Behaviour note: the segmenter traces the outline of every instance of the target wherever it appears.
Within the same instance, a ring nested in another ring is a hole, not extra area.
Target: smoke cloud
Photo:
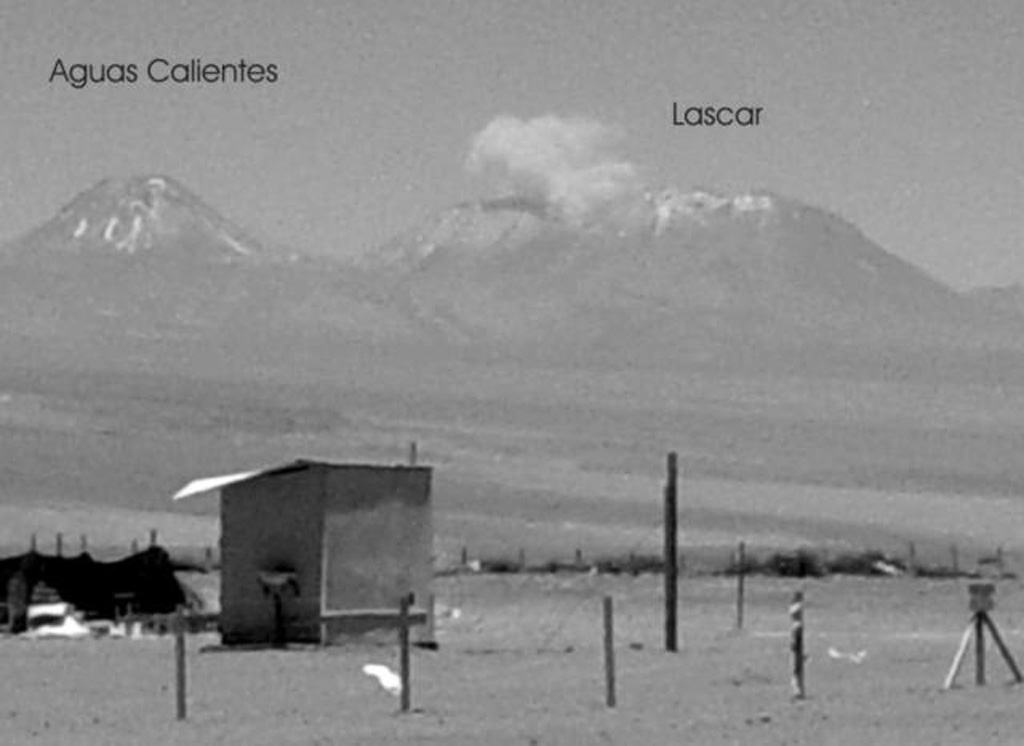
[[[505,116],[498,116],[474,137],[466,165],[470,172],[483,175],[523,198],[544,203],[552,214],[576,225],[613,215],[616,206],[640,196],[642,188],[637,170],[633,164],[614,155],[613,148],[622,139],[618,131],[599,122],[585,118],[565,118],[550,115],[526,120]]]

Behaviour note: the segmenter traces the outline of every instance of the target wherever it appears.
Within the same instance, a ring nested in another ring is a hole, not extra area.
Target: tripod
[[[971,584],[969,588],[972,617],[963,635],[951,667],[945,680],[943,688],[948,691],[953,685],[956,677],[960,670],[972,637],[975,642],[975,681],[978,686],[985,686],[985,644],[984,633],[987,628],[1014,677],[1016,683],[1024,683],[1024,678],[998,630],[988,613],[994,608],[993,596],[995,584]]]

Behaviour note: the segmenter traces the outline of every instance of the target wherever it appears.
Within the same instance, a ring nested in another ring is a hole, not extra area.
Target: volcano
[[[151,175],[121,180],[105,179],[77,196],[60,210],[54,218],[16,242],[14,249],[20,255],[36,254],[43,262],[51,252],[84,255],[136,255],[217,264],[266,259],[268,251],[242,229],[218,213],[182,184],[167,176]]]
[[[667,189],[645,193],[642,199],[583,225],[566,223],[536,201],[513,197],[460,204],[387,245],[363,262],[386,298],[422,326],[462,345],[485,344],[582,360],[615,359],[639,366],[747,359],[755,364],[772,360],[828,364],[828,360],[862,361],[873,356],[889,360],[909,353],[1005,346],[1012,335],[1006,321],[878,246],[842,217],[768,192],[726,196],[703,190],[688,192]]]
[[[104,180],[74,197],[53,219],[0,249],[0,346],[27,347],[33,355],[51,354],[73,366],[98,357],[102,363],[133,358],[145,367],[181,367],[223,363],[238,371],[276,358],[281,350],[309,337],[366,339],[395,326],[386,313],[356,299],[346,271],[333,261],[268,246],[226,218],[182,184],[164,175],[147,175],[121,180]]]
[[[888,370],[913,360],[926,370],[941,359],[1016,348],[1021,315],[950,288],[878,246],[842,217],[769,192],[725,196],[708,190],[654,189],[576,222],[536,198],[513,195],[458,204],[355,261],[293,253],[267,245],[227,219],[170,176],[148,175],[125,180],[105,180],[73,198],[52,220],[0,250],[0,345],[26,343],[33,353],[52,348],[76,361],[94,356],[188,366],[199,360],[225,361],[237,369],[272,360],[287,367],[286,349],[326,370],[359,346],[429,349],[433,355],[538,362],[556,365],[675,369],[707,365],[756,371],[780,367],[795,371]]]
[[[593,212],[561,212],[540,198],[517,194],[456,204],[357,260],[285,252],[233,224],[178,182],[160,175],[96,184],[74,198],[52,220],[0,249],[0,414],[8,445],[0,464],[9,495],[113,495],[122,505],[135,505],[141,493],[164,497],[185,475],[233,468],[288,453],[393,455],[394,444],[421,435],[489,495],[492,478],[520,480],[533,466],[628,471],[651,469],[647,455],[678,447],[691,475],[849,485],[920,486],[1019,493],[1020,399],[1016,383],[1024,373],[1014,290],[996,301],[955,291],[885,250],[838,215],[767,191],[727,196],[708,190],[651,190]],[[55,454],[70,458],[68,469],[54,469]]]

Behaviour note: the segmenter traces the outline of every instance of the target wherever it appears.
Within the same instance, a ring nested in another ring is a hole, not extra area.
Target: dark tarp
[[[9,623],[12,632],[23,632],[27,627],[27,611],[35,586],[41,582],[55,591],[61,600],[71,604],[90,618],[112,619],[118,611],[126,611],[129,605],[132,612],[138,614],[170,613],[186,601],[185,594],[174,574],[174,568],[166,550],[155,546],[123,559],[112,562],[97,562],[87,554],[69,558],[46,556],[33,552],[0,560],[0,580],[6,596]]]

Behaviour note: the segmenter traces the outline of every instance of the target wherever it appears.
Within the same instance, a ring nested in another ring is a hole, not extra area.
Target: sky
[[[577,122],[605,131],[610,158],[646,185],[712,189],[729,195],[762,188],[841,214],[879,244],[954,287],[1024,282],[1024,6],[1019,0],[851,2],[836,0],[551,1],[473,0],[302,2],[133,0],[18,2],[0,0],[0,241],[14,238],[53,216],[60,207],[101,178],[160,173],[176,177],[219,211],[269,243],[302,251],[354,255],[369,250],[457,202],[492,194],[498,187],[471,155],[494,122]],[[154,60],[276,64],[275,83],[154,83],[145,77],[146,64]],[[756,128],[673,126],[672,103],[681,106],[762,106]],[[58,60],[71,64],[136,64],[140,80],[73,87],[52,73]]]

